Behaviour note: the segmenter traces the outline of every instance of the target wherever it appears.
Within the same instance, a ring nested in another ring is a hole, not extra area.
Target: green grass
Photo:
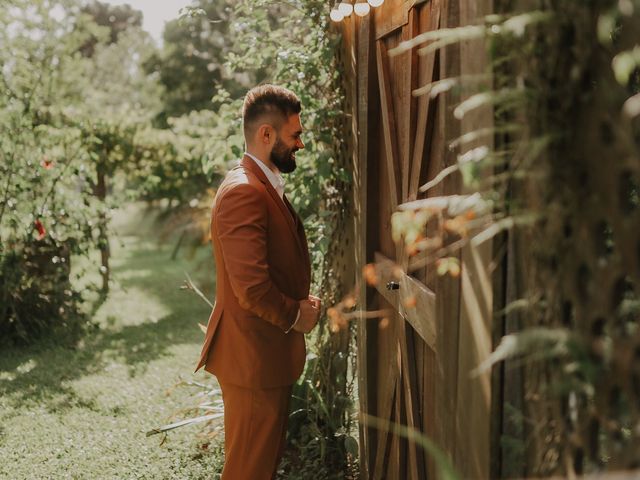
[[[220,447],[211,452],[199,449],[199,426],[185,427],[171,432],[161,446],[161,436],[146,437],[144,432],[181,417],[171,417],[180,408],[195,405],[194,392],[187,387],[167,391],[179,380],[211,380],[210,374],[192,374],[204,336],[196,324],[207,322],[209,307],[191,292],[180,290],[186,270],[208,297],[212,298],[214,275],[209,247],[199,248],[190,260],[183,251],[176,261],[169,260],[174,242],[159,246],[152,216],[138,209],[131,208],[115,216],[114,225],[118,235],[112,242],[112,268],[114,281],[109,296],[102,301],[94,294],[88,307],[97,326],[74,347],[56,345],[52,339],[27,348],[0,351],[0,478],[19,479],[66,478],[134,479],[215,478],[221,467]],[[79,280],[85,285],[99,282],[96,268]],[[76,271],[87,259],[73,259]]]

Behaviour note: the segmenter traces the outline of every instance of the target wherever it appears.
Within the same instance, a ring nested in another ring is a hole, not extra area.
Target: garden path
[[[175,261],[170,260],[173,242],[159,244],[152,216],[137,206],[116,213],[113,223],[118,236],[112,239],[112,268],[114,284],[108,298],[100,304],[94,304],[93,320],[99,327],[90,332],[73,348],[47,342],[27,348],[0,351],[0,478],[19,479],[48,478],[117,479],[144,478],[210,478],[221,466],[219,452],[211,454],[198,449],[198,427],[187,427],[171,432],[163,445],[159,435],[146,438],[145,432],[172,420],[171,415],[182,407],[194,405],[194,392],[187,387],[167,390],[181,380],[203,379],[205,374],[191,375],[203,340],[197,322],[206,323],[210,307],[192,293],[180,289],[186,271],[211,299],[213,288],[213,265],[209,249],[203,246],[188,260],[184,250]],[[94,276],[83,276],[81,281],[99,283],[97,272]],[[73,259],[75,272],[84,259]]]

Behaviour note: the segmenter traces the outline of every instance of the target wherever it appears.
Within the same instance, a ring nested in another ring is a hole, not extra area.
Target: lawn
[[[5,350],[0,353],[0,478],[19,479],[63,478],[101,479],[166,478],[186,479],[216,478],[221,468],[220,446],[209,450],[200,449],[199,426],[189,426],[171,432],[162,445],[160,435],[146,437],[145,432],[180,417],[171,416],[181,408],[194,404],[196,391],[189,387],[170,388],[181,380],[210,380],[209,374],[191,374],[197,361],[203,335],[196,323],[206,323],[210,308],[191,292],[180,289],[187,271],[209,298],[213,297],[214,272],[209,246],[200,247],[190,259],[183,250],[175,261],[170,259],[173,242],[159,243],[152,215],[137,207],[116,213],[114,221],[116,235],[112,241],[113,286],[107,299],[100,303],[95,295],[89,305],[95,326],[76,346],[61,346],[50,339],[28,348]],[[96,272],[79,281],[99,283]],[[80,267],[87,259],[73,259],[74,264]]]

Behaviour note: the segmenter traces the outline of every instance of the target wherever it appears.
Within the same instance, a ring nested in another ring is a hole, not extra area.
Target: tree
[[[222,89],[229,92],[233,98],[238,98],[246,89],[250,79],[245,75],[230,73],[225,67],[225,60],[234,43],[229,25],[233,2],[229,0],[196,0],[194,8],[202,9],[205,15],[187,15],[167,23],[164,32],[164,46],[162,51],[151,58],[146,64],[147,71],[159,73],[160,81],[165,88],[163,99],[164,107],[158,122],[165,127],[168,118],[183,115],[195,110],[213,109],[217,106],[211,99]]]
[[[153,49],[149,37],[131,22],[132,26],[111,36],[109,27],[98,26],[76,0],[15,0],[13,8],[0,11],[0,43],[5,47],[0,52],[0,330],[4,338],[26,340],[42,333],[79,326],[77,308],[82,296],[69,283],[71,254],[85,254],[96,245],[107,255],[106,233],[110,203],[106,201],[106,179],[131,166],[135,157],[132,142],[136,129],[149,123],[159,110],[160,86],[139,67]],[[90,56],[81,53],[90,43],[93,49]],[[102,269],[109,272],[105,261]]]
[[[91,226],[91,211],[95,204],[83,181],[82,165],[87,159],[79,129],[65,121],[67,110],[82,102],[83,69],[82,60],[76,53],[92,33],[89,29],[77,27],[67,20],[79,12],[73,1],[14,1],[14,8],[0,11],[0,70],[0,258],[0,338],[25,341],[43,332],[64,330],[67,334],[77,332],[81,323],[77,310],[80,294],[71,288],[69,278],[71,253],[84,253],[92,245]]]
[[[95,24],[104,27],[108,27],[108,38],[107,43],[112,44],[117,42],[121,34],[129,30],[133,27],[141,28],[143,16],[141,11],[137,10],[126,4],[115,6],[94,0],[93,2],[85,6],[81,10],[82,13],[88,15]],[[102,40],[97,36],[93,35],[84,43],[80,50],[84,56],[90,57],[93,56],[96,45]]]

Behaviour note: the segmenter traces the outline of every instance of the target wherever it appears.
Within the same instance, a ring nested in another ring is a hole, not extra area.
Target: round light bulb
[[[331,10],[330,15],[330,19],[335,22],[339,22],[343,20],[344,16],[338,9],[335,8]]]
[[[343,1],[338,5],[338,9],[343,16],[346,17],[350,16],[353,11],[353,6],[350,2]]]
[[[361,17],[367,15],[370,11],[370,6],[367,2],[364,2],[360,3],[356,3],[354,6],[354,10],[355,14]]]
[[[384,3],[384,0],[367,0],[369,5],[373,7],[378,7]]]

